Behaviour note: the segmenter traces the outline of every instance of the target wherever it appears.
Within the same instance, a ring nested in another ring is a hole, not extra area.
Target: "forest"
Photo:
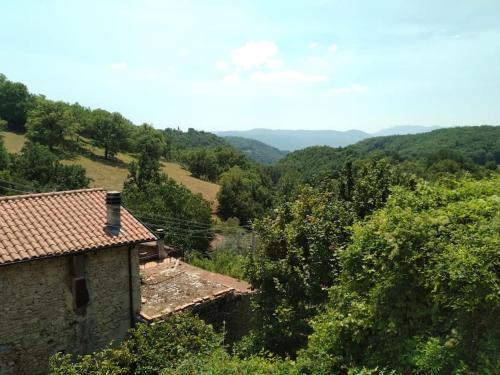
[[[149,326],[139,324],[123,343],[83,357],[60,353],[51,358],[51,374],[434,374],[496,374],[500,371],[500,282],[500,126],[444,128],[424,134],[370,138],[344,148],[312,147],[290,153],[272,165],[261,165],[216,135],[189,129],[186,133],[174,127],[160,131],[149,124],[136,125],[119,113],[51,100],[29,92],[26,86],[0,75],[0,121],[5,130],[25,135],[28,140],[19,153],[9,153],[0,139],[0,194],[84,188],[91,183],[83,166],[64,164],[66,156],[89,153],[88,144],[103,149],[102,162],[115,162],[118,152],[133,155],[123,189],[124,204],[137,218],[168,230],[166,240],[191,252],[194,259],[215,271],[237,274],[258,290],[252,300],[252,331],[240,341],[229,345],[221,333],[190,313],[173,316],[165,322]],[[252,230],[259,239],[256,249],[244,254],[228,251],[221,255],[206,252],[216,225],[234,225],[243,231]],[[195,177],[220,184],[216,213],[208,202],[165,174],[159,166],[163,160],[178,161]]]

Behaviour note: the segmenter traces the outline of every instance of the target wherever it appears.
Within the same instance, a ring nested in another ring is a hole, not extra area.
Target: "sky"
[[[77,102],[88,107],[117,111],[138,124],[148,122],[158,128],[175,127],[205,130],[244,130],[253,128],[358,130],[371,131],[402,125],[446,126],[500,124],[500,0],[372,0],[310,0],[306,1],[252,0],[187,0],[179,1],[157,0],[130,1],[0,0],[0,72],[12,80],[24,82],[32,92],[46,95],[50,99]]]

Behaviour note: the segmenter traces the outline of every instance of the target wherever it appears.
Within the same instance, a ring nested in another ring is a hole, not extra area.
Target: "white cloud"
[[[128,66],[129,65],[125,62],[116,62],[118,63],[113,63],[109,66],[111,66],[111,69],[118,70],[122,70],[127,68]]]
[[[252,41],[245,44],[245,45],[232,51],[231,54],[233,62],[238,66],[247,69],[259,67],[265,67],[275,69],[281,66],[281,60],[277,57],[278,53],[278,48],[275,43],[268,41]]]
[[[187,49],[182,49],[180,50],[179,51],[179,55],[182,56],[186,56],[191,52]]]
[[[228,74],[223,78],[223,82],[233,84],[238,83],[240,82],[240,78],[238,74]]]
[[[329,46],[328,49],[331,52],[336,52],[338,48],[339,47],[335,44],[333,44]]]
[[[265,73],[260,71],[254,73],[250,75],[250,80],[259,83],[263,84],[278,83],[305,83],[322,82],[326,81],[328,77],[321,75],[309,75],[302,72],[296,71],[278,71]]]
[[[332,93],[335,94],[357,93],[363,93],[369,90],[367,86],[360,85],[358,84],[354,84],[349,86],[348,86],[331,90]]]
[[[219,70],[226,70],[229,66],[229,64],[223,60],[221,60],[216,63],[216,68]]]
[[[309,44],[309,48],[313,49],[316,48],[317,48],[321,45],[317,42],[313,42]]]

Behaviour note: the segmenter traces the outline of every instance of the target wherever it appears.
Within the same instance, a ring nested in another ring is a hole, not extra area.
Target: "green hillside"
[[[266,165],[270,165],[274,164],[284,157],[289,152],[283,151],[259,141],[242,137],[229,136],[224,138],[230,145],[244,153],[247,157],[256,162],[262,164]]]
[[[129,163],[136,159],[134,156],[124,153],[118,153],[114,162],[105,161],[102,156],[103,150],[86,143],[85,148],[91,153],[84,155],[80,155],[63,160],[63,164],[72,165],[82,165],[86,170],[87,174],[91,179],[90,186],[95,187],[100,187],[113,190],[122,190],[123,186],[128,174],[127,167]],[[201,194],[204,199],[212,203],[215,208],[216,202],[216,196],[220,188],[217,184],[201,180],[191,176],[190,172],[182,168],[178,163],[162,161],[161,166],[162,171],[175,180],[185,186],[195,194]],[[18,153],[22,148],[27,139],[24,135],[10,132],[4,132],[0,134],[3,138],[6,149],[11,153]]]
[[[472,172],[483,165],[493,168],[500,163],[500,126],[480,126],[478,127],[461,127],[441,129],[426,133],[369,138],[352,145],[342,148],[334,148],[326,146],[319,146],[311,147],[291,153],[278,162],[277,168],[283,170],[293,170],[299,173],[305,181],[309,181],[314,177],[327,175],[334,176],[339,173],[348,159],[387,156],[403,163],[415,173],[424,173],[428,169],[455,169],[460,168]]]

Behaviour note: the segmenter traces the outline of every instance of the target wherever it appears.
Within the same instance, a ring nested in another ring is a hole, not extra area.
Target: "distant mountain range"
[[[398,127],[387,128],[373,134],[358,130],[339,131],[333,130],[284,130],[262,129],[255,129],[243,131],[223,131],[214,133],[222,137],[237,137],[257,140],[280,150],[293,151],[312,146],[319,146],[324,145],[334,147],[343,147],[371,137],[394,135],[415,134],[428,132],[440,128],[436,126],[431,127],[419,126],[396,126]]]

